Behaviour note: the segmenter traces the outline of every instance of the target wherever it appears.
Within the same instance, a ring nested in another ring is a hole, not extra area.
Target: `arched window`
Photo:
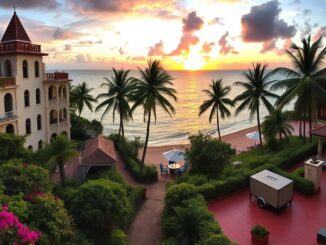
[[[58,122],[58,115],[56,110],[51,110],[50,113],[50,124],[53,124]]]
[[[27,119],[25,123],[26,133],[27,135],[31,134],[31,120],[29,119]]]
[[[41,102],[41,97],[40,90],[38,87],[36,90],[36,104],[40,104]]]
[[[39,77],[39,62],[37,61],[35,61],[34,65],[35,73],[35,77]]]
[[[24,95],[24,101],[25,107],[29,107],[30,105],[29,91],[27,90],[25,90]]]
[[[59,97],[62,98],[67,98],[67,94],[66,87],[65,85],[61,85],[59,88]]]
[[[29,147],[28,145],[28,150],[33,151],[33,147],[30,145]]]
[[[4,98],[4,105],[6,114],[8,112],[12,112],[13,110],[13,99],[11,94],[9,93],[7,93]]]
[[[23,78],[28,78],[28,64],[26,60],[24,60],[23,63]]]
[[[11,77],[12,75],[12,66],[10,61],[8,60],[6,60],[5,63],[5,77]]]
[[[43,147],[43,141],[41,140],[39,140],[38,145],[38,149],[42,149]]]
[[[37,129],[40,130],[42,129],[42,126],[41,115],[38,115],[37,118]]]
[[[55,138],[56,140],[57,135],[58,134],[54,133],[51,135],[51,140],[50,138],[51,143]]]
[[[51,85],[48,90],[48,96],[49,100],[56,100],[57,96],[57,94],[56,87],[52,85]]]
[[[8,124],[6,127],[6,133],[9,134],[14,134],[15,132],[14,126],[12,124]]]

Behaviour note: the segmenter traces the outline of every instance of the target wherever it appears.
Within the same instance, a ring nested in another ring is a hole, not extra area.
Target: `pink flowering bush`
[[[10,242],[14,245],[23,244],[35,244],[35,243],[41,235],[41,233],[36,231],[29,230],[29,229],[26,225],[22,224],[14,214],[8,211],[8,207],[4,205],[3,209],[0,213],[0,239],[6,242]]]

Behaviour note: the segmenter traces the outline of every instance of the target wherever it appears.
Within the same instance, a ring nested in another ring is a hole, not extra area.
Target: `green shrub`
[[[113,231],[112,229],[111,236],[111,244],[114,245],[127,245],[127,236],[124,232],[123,230],[118,229],[114,229]]]
[[[166,199],[166,206],[168,209],[173,208],[177,206],[181,206],[183,202],[187,201],[189,199],[194,198],[199,195],[197,194],[196,193],[196,188],[192,185],[185,183],[181,183],[181,184],[173,186],[167,191],[165,201]]]
[[[262,238],[269,234],[268,230],[263,226],[258,224],[257,224],[252,228],[251,232],[254,236],[258,238]]]
[[[205,175],[211,178],[215,178],[222,172],[224,167],[229,164],[229,160],[231,156],[235,154],[235,150],[230,147],[232,146],[210,136],[199,133],[198,135],[194,135],[189,137],[191,144],[190,149],[186,151],[186,157],[189,161],[191,163],[191,167],[188,174],[196,175],[200,174]]]
[[[232,243],[225,235],[221,234],[212,234],[214,235],[210,235],[203,243],[200,244],[203,245],[232,245]]]
[[[301,177],[304,177],[304,167],[301,167],[297,169],[292,173],[299,176]]]
[[[4,164],[0,166],[0,181],[5,189],[5,193],[11,195],[15,195],[20,193],[25,194],[44,192],[50,191],[52,186],[49,178],[49,173],[46,169],[30,164],[22,164],[20,160],[13,159]]]
[[[14,158],[18,159],[22,159],[23,162],[29,161],[31,158],[32,153],[25,148],[24,145],[25,141],[25,137],[11,134],[1,133],[0,134],[0,164],[10,160]]]
[[[71,139],[79,141],[83,141],[87,140],[90,136],[88,134],[86,129],[85,128],[75,127],[71,127],[70,129],[71,135]]]

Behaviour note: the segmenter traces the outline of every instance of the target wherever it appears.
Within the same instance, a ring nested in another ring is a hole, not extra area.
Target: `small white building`
[[[51,73],[46,73],[42,57],[48,54],[42,53],[40,45],[33,44],[18,17],[15,11],[13,16],[0,42],[0,132],[5,132],[20,135],[26,135],[26,141],[25,146],[32,150],[40,149],[45,142],[50,142],[51,138],[61,134],[66,134],[70,138],[69,93],[69,82],[68,73],[59,72]]]

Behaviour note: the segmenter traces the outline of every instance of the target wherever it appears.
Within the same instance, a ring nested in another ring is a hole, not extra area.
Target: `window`
[[[26,133],[27,135],[31,134],[31,120],[29,119],[27,119],[25,123]]]
[[[42,129],[42,126],[41,115],[38,115],[37,118],[37,129],[40,130]]]
[[[4,104],[5,112],[8,113],[12,112],[13,110],[13,98],[11,94],[9,93],[7,93],[4,98]]]
[[[43,147],[43,141],[41,140],[39,140],[38,145],[38,149],[42,149]]]
[[[14,126],[12,124],[8,124],[6,127],[6,133],[9,134],[14,134],[15,132]]]
[[[7,77],[11,77],[12,75],[12,66],[10,61],[8,60],[6,60],[5,63],[5,76]]]
[[[25,90],[24,95],[24,101],[25,107],[29,107],[30,105],[29,91],[27,90]]]
[[[40,104],[41,102],[41,98],[40,89],[38,89],[40,88],[36,89],[36,104]]]
[[[56,87],[52,85],[51,85],[48,90],[48,96],[49,100],[56,100],[57,94]]]
[[[35,73],[35,77],[39,77],[39,62],[37,61],[35,61],[34,66]]]
[[[51,110],[50,113],[50,124],[54,124],[58,122],[58,115],[56,110]]]
[[[28,145],[28,150],[31,151],[33,151],[33,147],[30,145],[29,147]]]
[[[24,60],[23,63],[23,78],[28,78],[28,64],[26,60]]]

